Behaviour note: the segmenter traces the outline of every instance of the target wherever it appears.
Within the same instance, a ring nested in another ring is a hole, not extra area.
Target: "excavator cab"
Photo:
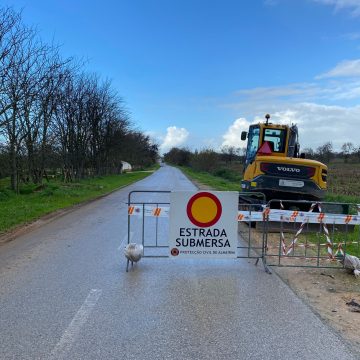
[[[247,140],[246,153],[243,174],[242,191],[261,192],[265,194],[268,200],[274,199],[311,200],[320,200],[324,197],[327,186],[326,182],[327,178],[327,167],[323,164],[317,161],[305,159],[303,154],[299,153],[300,147],[298,139],[298,130],[296,125],[285,125],[269,123],[270,115],[266,115],[266,122],[252,125],[249,128],[248,132],[243,131],[241,135],[242,140]]]

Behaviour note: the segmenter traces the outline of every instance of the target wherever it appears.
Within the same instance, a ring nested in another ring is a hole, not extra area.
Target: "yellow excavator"
[[[282,125],[269,123],[270,115],[265,116],[266,122],[255,124],[250,126],[248,132],[243,131],[241,135],[241,140],[247,140],[247,145],[243,177],[241,185],[244,192],[260,192],[265,194],[267,202],[272,199],[293,200],[305,200],[318,201],[324,198],[327,187],[327,166],[320,162],[313,160],[305,159],[305,154],[300,153],[300,146],[298,140],[298,130],[296,125]]]

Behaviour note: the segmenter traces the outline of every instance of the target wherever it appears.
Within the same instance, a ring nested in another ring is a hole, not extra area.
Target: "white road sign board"
[[[237,234],[238,192],[212,192],[208,191],[192,192],[187,192],[172,192],[170,198],[170,237],[169,241],[170,257],[176,258],[181,257],[204,258],[235,258],[237,255]]]

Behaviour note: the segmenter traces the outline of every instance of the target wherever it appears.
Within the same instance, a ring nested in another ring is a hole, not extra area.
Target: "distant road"
[[[226,260],[142,259],[134,270],[126,274],[123,247],[127,230],[127,196],[130,189],[153,190],[191,190],[196,189],[179,170],[166,166],[152,175],[136,184],[76,210],[34,231],[0,247],[0,359],[219,359],[354,359],[346,345],[275,275],[267,275],[261,266],[255,267],[252,260]]]

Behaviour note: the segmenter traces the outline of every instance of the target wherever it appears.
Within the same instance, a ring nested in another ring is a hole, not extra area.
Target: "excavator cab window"
[[[265,128],[264,131],[263,142],[267,141],[269,144],[272,150],[272,152],[278,153],[282,153],[285,151],[286,137],[286,130],[284,129],[279,129]]]
[[[259,145],[260,131],[259,126],[250,126],[249,131],[248,138],[248,142],[246,156],[246,162],[245,160],[246,165],[247,165],[252,162],[255,158]]]

